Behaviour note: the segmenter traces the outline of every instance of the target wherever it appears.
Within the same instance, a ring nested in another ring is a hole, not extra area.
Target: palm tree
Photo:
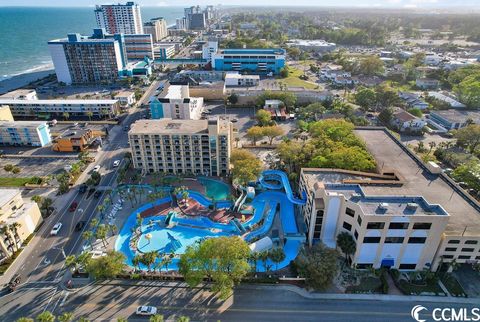
[[[279,248],[272,249],[268,252],[268,256],[273,263],[275,263],[275,270],[278,270],[278,264],[282,262],[285,258],[286,256],[284,251],[282,248],[278,247]]]
[[[88,116],[89,120],[90,122],[93,115],[93,112],[92,111],[88,111],[84,114],[86,114],[86,116]]]
[[[164,265],[167,272],[168,272],[168,266],[172,261],[174,257],[175,256],[173,252],[171,252],[171,253],[163,258],[163,267]]]
[[[256,272],[257,270],[257,262],[260,258],[259,253],[257,252],[251,252],[249,256],[249,259],[252,264],[253,264],[252,266],[253,272]]]
[[[105,248],[107,244],[108,244],[106,240],[107,236],[108,230],[107,226],[104,224],[99,224],[95,232],[95,236],[97,239],[101,239],[104,246]]]
[[[140,270],[140,266],[139,266],[141,262],[141,259],[142,255],[140,254],[135,254],[135,255],[132,259],[132,264],[134,267],[134,269],[135,271]]]
[[[44,210],[46,216],[48,217],[50,215],[50,211],[51,211],[53,207],[52,208],[53,200],[50,198],[43,198],[42,205],[41,204],[41,209]]]
[[[74,255],[70,255],[66,257],[65,262],[65,266],[72,269],[72,272],[76,272],[78,268],[78,264],[77,257]]]
[[[237,137],[234,139],[236,144],[236,147],[237,149],[240,141],[240,138],[238,137]]]
[[[36,316],[36,321],[41,322],[53,322],[55,321],[55,317],[52,313],[48,311],[45,311]]]
[[[262,262],[266,273],[267,272],[269,271],[269,267],[267,267],[267,261],[269,257],[269,255],[268,251],[263,251],[259,253],[259,258]]]
[[[190,322],[190,318],[186,316],[182,316],[178,317],[175,321],[176,322]]]
[[[117,226],[114,224],[108,224],[108,230],[111,232],[112,236],[116,234],[118,230]]]
[[[148,272],[152,271],[151,270],[151,267],[155,262],[157,258],[158,254],[157,251],[150,251],[148,252],[143,254],[140,259],[140,262],[146,266],[147,266]]]
[[[34,195],[36,196],[32,196],[31,199],[33,201],[37,203],[37,205],[41,205],[42,197],[39,195]]]
[[[432,142],[434,141],[428,143],[428,144],[430,148],[429,152],[427,153],[430,154],[434,147],[435,149],[436,145],[436,142]]]
[[[105,209],[105,206],[103,205],[98,205],[96,209],[101,215],[102,219],[103,218]]]
[[[356,250],[356,243],[355,241],[350,233],[344,231],[340,233],[337,237],[337,244],[345,255],[345,262],[348,262],[350,256],[354,254]]]
[[[73,321],[73,313],[71,312],[64,312],[63,314],[58,317],[59,322],[69,322]]]
[[[63,114],[62,114],[65,120],[68,120],[70,116],[71,115],[67,112],[63,112]]]
[[[89,243],[93,236],[93,232],[89,230],[87,230],[82,233],[82,238],[86,240]]]
[[[0,227],[0,235],[4,235],[7,239],[9,242],[10,246],[8,247],[11,252],[13,253],[16,249],[14,249],[14,245],[16,245],[16,244],[10,230],[9,229],[8,225],[4,224],[4,225]]]
[[[90,226],[91,228],[95,228],[99,223],[99,220],[97,218],[93,218],[90,222]]]
[[[18,228],[22,227],[21,226],[21,224],[17,222],[14,222],[8,226],[8,229],[12,232],[13,232],[15,247],[18,251],[18,242],[16,242],[20,240],[20,237],[18,233]]]
[[[156,314],[152,316],[150,316],[149,321],[150,322],[163,322],[164,320],[164,319],[163,315]]]

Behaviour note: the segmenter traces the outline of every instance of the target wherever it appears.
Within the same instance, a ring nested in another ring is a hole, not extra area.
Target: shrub
[[[8,164],[4,166],[4,170],[8,172],[12,171],[14,168],[15,167],[11,164]]]

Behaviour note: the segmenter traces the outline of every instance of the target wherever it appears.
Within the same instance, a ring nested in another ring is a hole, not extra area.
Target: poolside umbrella
[[[151,233],[147,233],[145,236],[145,237],[148,241],[148,243],[147,246],[149,244],[152,237],[153,237]]]

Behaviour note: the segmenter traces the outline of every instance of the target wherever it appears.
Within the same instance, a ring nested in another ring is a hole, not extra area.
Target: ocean
[[[49,67],[53,68],[47,44],[49,40],[66,37],[67,33],[78,33],[86,35],[91,34],[96,25],[93,7],[77,8],[31,7],[0,7],[0,81],[16,75],[45,69]],[[154,17],[164,17],[169,25],[174,24],[177,18],[183,16],[183,7],[141,7],[142,19],[144,23]]]

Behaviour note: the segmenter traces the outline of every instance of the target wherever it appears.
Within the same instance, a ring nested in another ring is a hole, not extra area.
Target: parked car
[[[118,167],[120,164],[120,160],[115,160],[113,163],[113,167]]]
[[[92,171],[94,172],[98,172],[100,170],[101,166],[100,165],[96,165],[93,169]]]
[[[80,231],[85,227],[86,223],[85,221],[80,221],[76,224],[75,229],[75,231]]]
[[[8,284],[8,288],[10,292],[13,292],[16,288],[19,283],[20,285],[21,279],[21,278],[19,274],[17,272],[11,279],[9,283]]]
[[[50,233],[50,235],[55,236],[57,235],[60,230],[62,226],[62,223],[59,222],[55,224],[52,229]]]
[[[136,313],[138,315],[144,315],[148,316],[151,315],[155,315],[157,312],[157,308],[152,306],[141,306],[137,308]]]
[[[95,190],[94,196],[95,198],[99,198],[101,196],[102,192],[103,191],[98,190],[96,192]]]
[[[87,189],[87,185],[83,184],[85,185],[81,185],[79,189],[79,193],[85,193]]]
[[[78,203],[74,201],[74,203],[73,201],[69,208],[69,212],[74,212],[76,209],[78,205]]]
[[[238,119],[234,118],[230,121],[233,123],[239,122],[238,121]]]

